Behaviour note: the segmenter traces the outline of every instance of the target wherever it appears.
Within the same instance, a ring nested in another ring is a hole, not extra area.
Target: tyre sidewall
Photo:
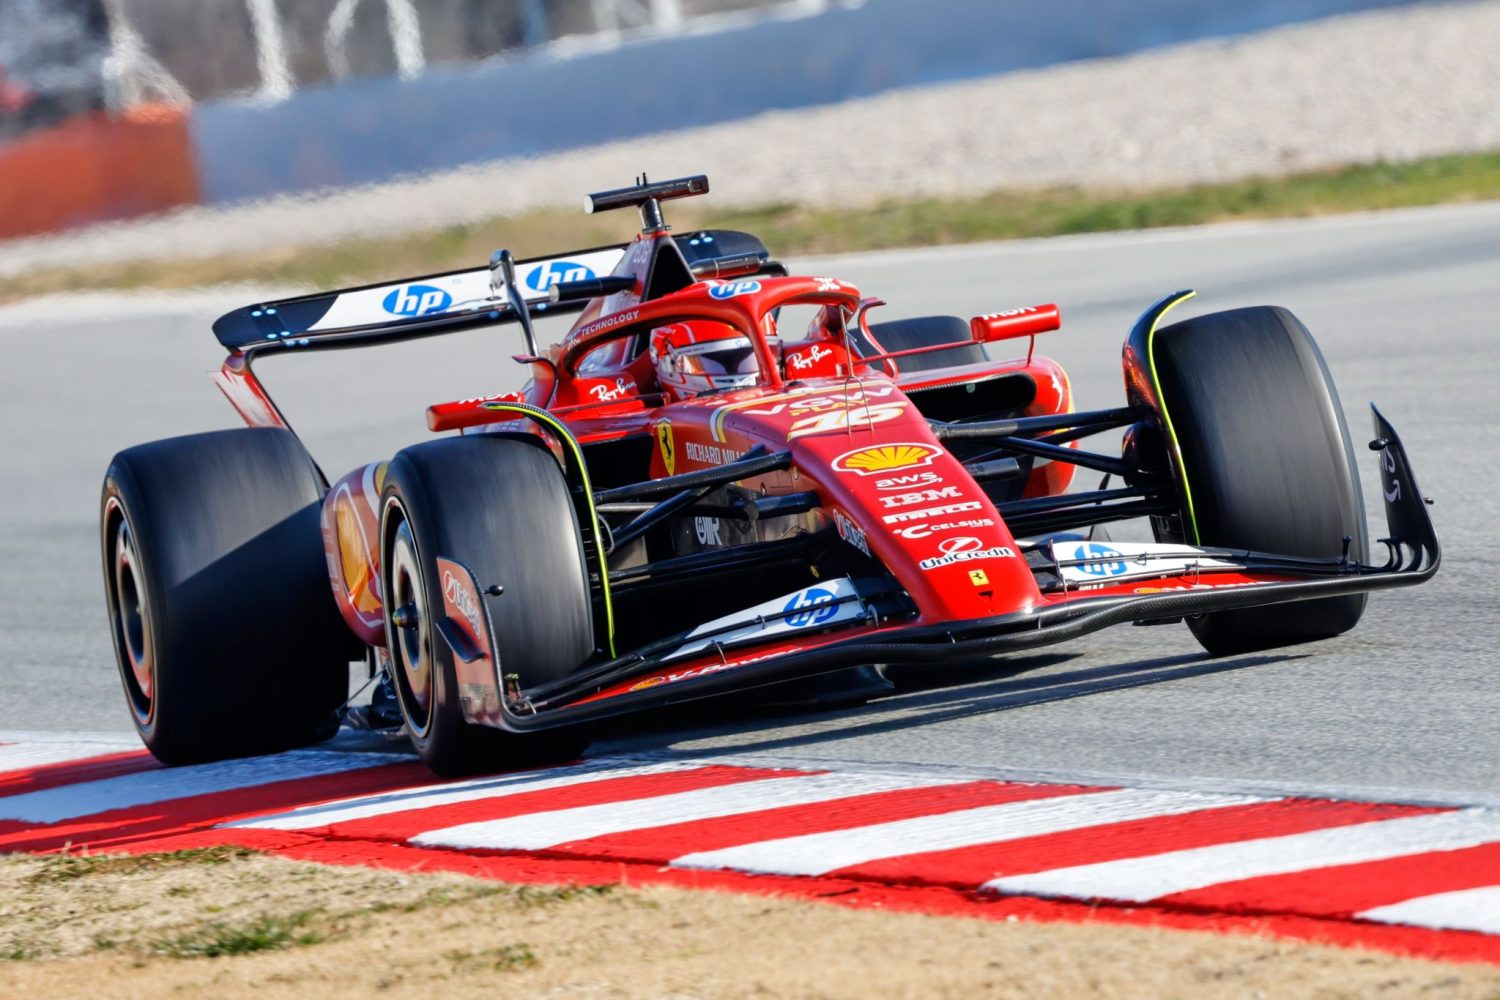
[[[434,562],[440,557],[457,560],[477,573],[480,584],[505,583],[507,592],[495,598],[481,594],[501,669],[528,669],[543,637],[551,663],[547,672],[522,676],[526,685],[560,678],[580,666],[594,649],[582,544],[572,503],[555,459],[535,439],[487,435],[440,439],[402,451],[388,465],[382,504],[381,543],[383,593],[393,600],[391,558],[397,517],[407,520],[415,543],[430,620],[423,625],[431,659],[432,683],[429,725],[425,733],[412,723],[410,707],[401,701],[413,746],[427,765],[442,774],[459,774],[504,765],[576,755],[588,742],[585,734],[511,733],[467,722],[461,709],[455,656],[433,623],[445,608]],[[512,540],[525,549],[526,535],[516,536],[526,511],[507,506],[507,497],[513,505],[535,503],[554,520],[548,538],[566,531],[567,538],[547,554],[556,565],[503,566],[511,557],[503,550]],[[527,585],[554,572],[568,575],[565,589],[569,599],[536,605]],[[517,634],[534,619],[556,613],[555,606],[580,604],[584,615],[566,616],[541,636]],[[516,485],[533,472],[551,483],[541,497],[529,497]],[[478,504],[489,504],[505,515],[503,531],[481,514]],[[394,655],[396,638],[388,608],[387,641]],[[445,468],[466,482],[443,482]],[[482,488],[488,477],[494,495]]]
[[[455,662],[451,651],[430,620],[422,622],[421,642],[426,643],[431,681],[427,725],[423,729],[413,718],[401,677],[392,677],[398,692],[398,701],[413,748],[428,766],[443,771],[452,770],[445,764],[463,753],[467,725],[459,705]],[[429,618],[441,614],[444,604],[435,577],[435,543],[425,492],[403,480],[394,461],[387,471],[381,523],[381,558],[383,567],[391,567],[397,516],[410,526]],[[397,637],[389,608],[385,616],[387,649],[392,651],[392,672],[402,669],[395,659]],[[388,601],[396,599],[389,573],[382,578],[382,592]]]
[[[140,494],[128,464],[117,461],[112,463],[106,475],[101,508],[101,560],[105,567],[105,584],[108,620],[120,679],[133,724],[143,743],[160,759],[169,762],[184,756],[183,750],[164,737],[158,722],[162,714],[162,699],[169,685],[163,683],[161,652],[165,650],[164,617],[167,611],[160,577],[153,562],[155,547],[150,523],[134,517],[128,496]],[[126,665],[129,657],[122,633],[123,625],[117,621],[117,587],[112,570],[115,531],[121,517],[126,521],[135,540],[135,559],[139,562],[137,586],[144,590],[151,612],[144,623],[153,651],[154,688],[147,715],[143,718],[134,705],[135,698]],[[176,707],[168,707],[166,715],[176,715]]]

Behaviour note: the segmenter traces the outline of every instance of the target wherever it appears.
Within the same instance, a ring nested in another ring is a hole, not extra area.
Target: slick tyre
[[[452,775],[572,759],[585,749],[589,737],[579,729],[519,734],[466,722],[460,698],[454,652],[436,625],[444,607],[435,561],[441,557],[467,565],[483,588],[501,584],[500,595],[480,595],[502,671],[526,687],[567,677],[587,661],[594,648],[592,612],[583,547],[571,497],[557,461],[543,448],[526,440],[488,435],[440,439],[402,450],[388,466],[382,504],[382,580],[394,685],[413,745],[426,765],[439,774]]]
[[[887,353],[944,344],[953,344],[950,348],[893,359],[899,370],[905,373],[988,361],[984,346],[973,341],[969,323],[953,316],[927,316],[872,324],[869,331]]]
[[[281,750],[320,741],[337,731],[336,712],[348,695],[349,665],[361,652],[338,614],[329,584],[319,523],[322,482],[304,448],[291,433],[280,429],[244,429],[178,437],[134,447],[115,456],[106,473],[101,504],[101,545],[108,612],[120,675],[135,728],[152,754],[167,764],[182,764]]]
[[[1279,307],[1254,307],[1193,318],[1157,331],[1152,352],[1160,387],[1162,408],[1181,448],[1181,476],[1186,485],[1182,542],[1296,556],[1340,557],[1347,536],[1351,558],[1366,559],[1367,541],[1363,504],[1349,436],[1337,394],[1323,358],[1307,329],[1293,314]],[[1367,599],[1361,594],[1209,614],[1188,620],[1193,633],[1210,654],[1226,655],[1333,637],[1352,628],[1360,618]]]

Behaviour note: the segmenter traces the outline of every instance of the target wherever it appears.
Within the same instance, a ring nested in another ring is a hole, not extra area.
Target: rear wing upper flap
[[[361,343],[450,332],[478,325],[509,322],[515,319],[504,297],[493,292],[489,267],[455,271],[253,304],[223,315],[212,327],[218,340],[230,352],[272,346],[306,346],[319,341],[330,347],[333,341]],[[550,303],[549,290],[558,283],[611,275],[623,258],[629,244],[618,244],[517,261],[517,283],[530,308],[540,314],[578,312],[586,306],[584,301]],[[725,230],[708,230],[677,236],[676,242],[690,268],[703,261],[751,253],[768,256],[762,241],[748,234]]]
[[[487,318],[492,322],[505,322],[510,309],[503,296],[497,298],[491,288],[489,267],[435,274],[251,305],[229,312],[214,323],[213,330],[221,345],[232,351],[278,342],[293,346],[299,339],[361,331],[391,333],[470,325],[462,321]],[[529,304],[545,305],[551,285],[561,282],[608,275],[624,256],[625,244],[518,261],[516,279]]]

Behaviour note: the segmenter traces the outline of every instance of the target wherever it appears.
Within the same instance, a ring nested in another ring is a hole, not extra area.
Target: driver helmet
[[[675,398],[680,399],[707,392],[755,386],[759,375],[759,364],[751,339],[731,325],[715,321],[698,320],[654,328],[651,335],[650,354],[662,391]]]

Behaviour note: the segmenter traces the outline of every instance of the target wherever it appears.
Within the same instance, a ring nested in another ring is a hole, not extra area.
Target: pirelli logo
[[[929,518],[976,511],[981,510],[982,504],[977,501],[968,501],[958,503],[907,511],[900,511],[883,517],[883,522],[887,524],[895,524],[914,521],[921,521]]]

